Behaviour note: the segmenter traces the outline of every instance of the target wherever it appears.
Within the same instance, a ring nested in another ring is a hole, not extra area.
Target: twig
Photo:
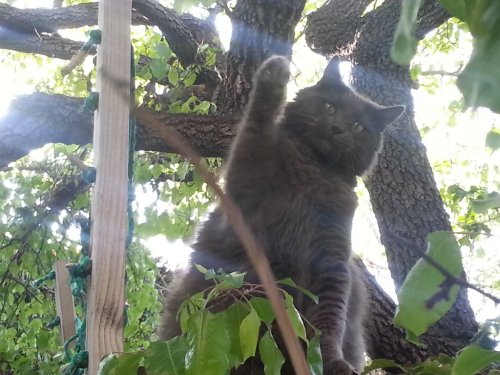
[[[84,172],[88,171],[90,167],[85,164],[78,156],[74,155],[68,155],[68,160],[76,167],[83,172]]]
[[[216,3],[217,5],[223,9],[228,17],[231,17],[232,13],[231,9],[229,8],[227,0],[217,0]]]
[[[422,253],[422,258],[439,271],[445,276],[448,281],[454,284],[471,289],[475,291],[492,300],[496,304],[500,304],[500,298],[497,297],[468,282],[462,277],[457,277],[453,275],[445,268],[426,253]]]
[[[438,292],[440,298],[444,292],[446,294],[446,288],[452,284],[458,285],[475,291],[492,300],[496,304],[500,304],[500,299],[490,293],[485,291],[479,287],[472,284],[467,281],[462,277],[458,277],[451,274],[448,270],[426,253],[422,251],[421,247],[409,240],[399,235],[392,233],[388,234],[398,242],[403,243],[417,251],[422,258],[446,277],[445,281],[441,285],[444,291]],[[429,307],[431,307],[439,300],[437,295],[431,298],[428,302]]]
[[[435,75],[448,76],[452,76],[456,77],[460,74],[462,70],[462,66],[459,66],[456,71],[451,72],[443,70],[430,70],[422,71],[418,74],[423,75]]]
[[[243,246],[251,263],[257,274],[264,288],[274,310],[279,328],[296,374],[301,375],[310,375],[310,371],[304,355],[303,349],[294,333],[293,327],[284,305],[268,260],[264,251],[253,235],[245,222],[241,211],[237,205],[225,194],[217,183],[216,177],[204,165],[201,158],[183,139],[176,131],[165,126],[152,116],[144,112],[140,117],[146,119],[145,123],[153,125],[151,131],[155,132],[180,154],[192,163],[195,169],[219,198],[221,206],[227,215],[231,224]],[[137,116],[140,109],[136,108],[133,113]]]
[[[37,302],[42,303],[37,297],[37,296],[33,291],[30,285],[25,282],[22,280],[9,273],[7,276],[7,279],[11,280],[20,285],[25,289],[25,293],[31,295]]]

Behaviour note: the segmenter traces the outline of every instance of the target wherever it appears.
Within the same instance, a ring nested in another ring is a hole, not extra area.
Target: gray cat
[[[382,131],[402,114],[404,106],[382,107],[359,96],[343,83],[339,71],[339,61],[336,57],[330,62],[321,80],[314,86],[301,90],[293,101],[285,106],[284,101],[289,74],[289,61],[283,57],[275,56],[265,61],[255,75],[253,91],[228,160],[225,178],[225,191],[241,209],[246,222],[266,252],[275,276],[279,279],[290,277],[299,285],[320,297],[318,305],[297,291],[292,291],[297,309],[321,332],[320,342],[325,375],[348,374],[362,369],[364,361],[363,323],[365,298],[364,289],[351,259],[351,226],[357,200],[354,190],[357,177],[369,170],[381,145]],[[207,268],[222,268],[226,271],[246,271],[248,282],[258,282],[242,247],[221,208],[216,208],[199,231],[193,249],[190,268],[176,283],[167,299],[160,337],[166,340],[181,333],[175,316],[183,299],[210,286],[192,264],[200,264]],[[264,374],[261,366],[247,363],[236,370],[237,374]],[[294,374],[289,365],[283,367],[282,374]]]

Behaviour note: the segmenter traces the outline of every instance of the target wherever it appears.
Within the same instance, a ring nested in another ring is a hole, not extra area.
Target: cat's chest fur
[[[350,228],[357,202],[353,187],[334,172],[314,162],[292,141],[281,136],[272,146],[261,152],[270,154],[264,159],[256,158],[251,168],[246,170],[244,175],[238,173],[237,179],[233,180],[229,177],[227,192],[241,208],[246,222],[258,238],[268,254],[272,263],[284,263],[288,265],[304,264],[319,251],[334,251],[340,259],[347,260],[350,255]],[[228,176],[236,172],[229,167]]]

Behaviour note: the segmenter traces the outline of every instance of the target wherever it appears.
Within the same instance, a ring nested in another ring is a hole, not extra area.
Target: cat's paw
[[[290,77],[289,60],[282,56],[272,56],[265,61],[258,70],[256,76],[256,83],[259,88],[272,91],[276,93],[280,92],[283,93]]]
[[[356,371],[349,363],[342,359],[337,359],[324,363],[324,369],[323,374],[326,375],[355,375],[359,374]]]

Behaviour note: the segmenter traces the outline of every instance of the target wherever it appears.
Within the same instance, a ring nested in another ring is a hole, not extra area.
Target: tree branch
[[[358,41],[365,43],[374,43],[372,48],[355,47],[384,58],[389,58],[390,54],[385,52],[390,49],[395,29],[399,19],[400,9],[400,0],[386,0],[377,8],[363,15],[367,6],[372,1],[366,0],[331,0],[317,10],[309,15],[306,30],[306,41],[310,48],[324,55],[330,55],[335,54],[348,55]],[[448,19],[450,15],[434,0],[428,0],[423,2],[419,12],[416,33],[417,38],[421,39],[429,32]],[[378,23],[378,19],[384,19],[384,26]],[[384,48],[381,53],[379,46]]]
[[[197,49],[197,44],[191,32],[184,22],[179,18],[175,12],[165,7],[159,3],[153,0],[134,0],[133,7],[147,18],[153,24],[158,26],[168,41],[171,48],[175,52],[181,63],[185,66],[192,64],[196,61]]]
[[[12,102],[7,114],[0,118],[0,168],[4,167],[9,163],[25,155],[32,150],[45,144],[59,142],[67,144],[75,144],[84,145],[92,142],[93,126],[93,112],[83,109],[83,99],[65,96],[40,93],[33,94],[19,97]],[[178,131],[201,155],[206,156],[218,157],[223,156],[235,132],[236,123],[240,120],[238,114],[230,116],[210,115],[194,115],[159,113],[147,108],[139,108],[136,112],[138,117],[137,140],[137,149],[164,152],[172,151],[170,146],[152,132],[153,128],[144,120],[144,116],[151,116],[156,119],[155,124],[161,123]]]
[[[355,37],[357,30],[362,24],[364,20],[361,16],[370,2],[370,0],[330,0],[325,4],[314,12],[309,15],[305,32],[306,41],[309,47],[313,50],[324,55],[339,54],[346,54],[342,51],[351,50],[352,44],[356,41]]]
[[[57,8],[29,8],[21,9],[0,2],[0,25],[9,29],[30,34],[53,33],[60,29],[72,29],[87,26],[97,25],[98,2],[93,3],[86,3]],[[132,24],[149,24],[148,20],[137,12],[133,12],[132,19]]]
[[[78,52],[83,43],[62,38],[54,32],[60,29],[87,26],[93,26],[97,24],[98,3],[89,3],[59,8],[43,8],[21,9],[0,3],[0,48],[14,50],[19,52],[34,53],[65,59],[69,59]],[[209,21],[199,19],[188,14],[180,16],[154,0],[135,0],[133,6],[137,9],[133,13],[133,24],[153,24],[158,26],[168,41],[170,46],[184,67],[196,63],[203,65],[202,57],[197,54],[199,45],[206,43],[222,51],[214,25]],[[210,85],[213,91],[218,82],[219,78],[215,71],[207,69],[202,69],[198,82]],[[219,58],[216,63],[219,70],[223,69],[223,59]]]
[[[56,34],[27,34],[8,28],[0,27],[0,49],[4,49],[27,53],[33,53],[61,59],[68,60],[79,51],[83,44],[83,43],[64,38]]]

